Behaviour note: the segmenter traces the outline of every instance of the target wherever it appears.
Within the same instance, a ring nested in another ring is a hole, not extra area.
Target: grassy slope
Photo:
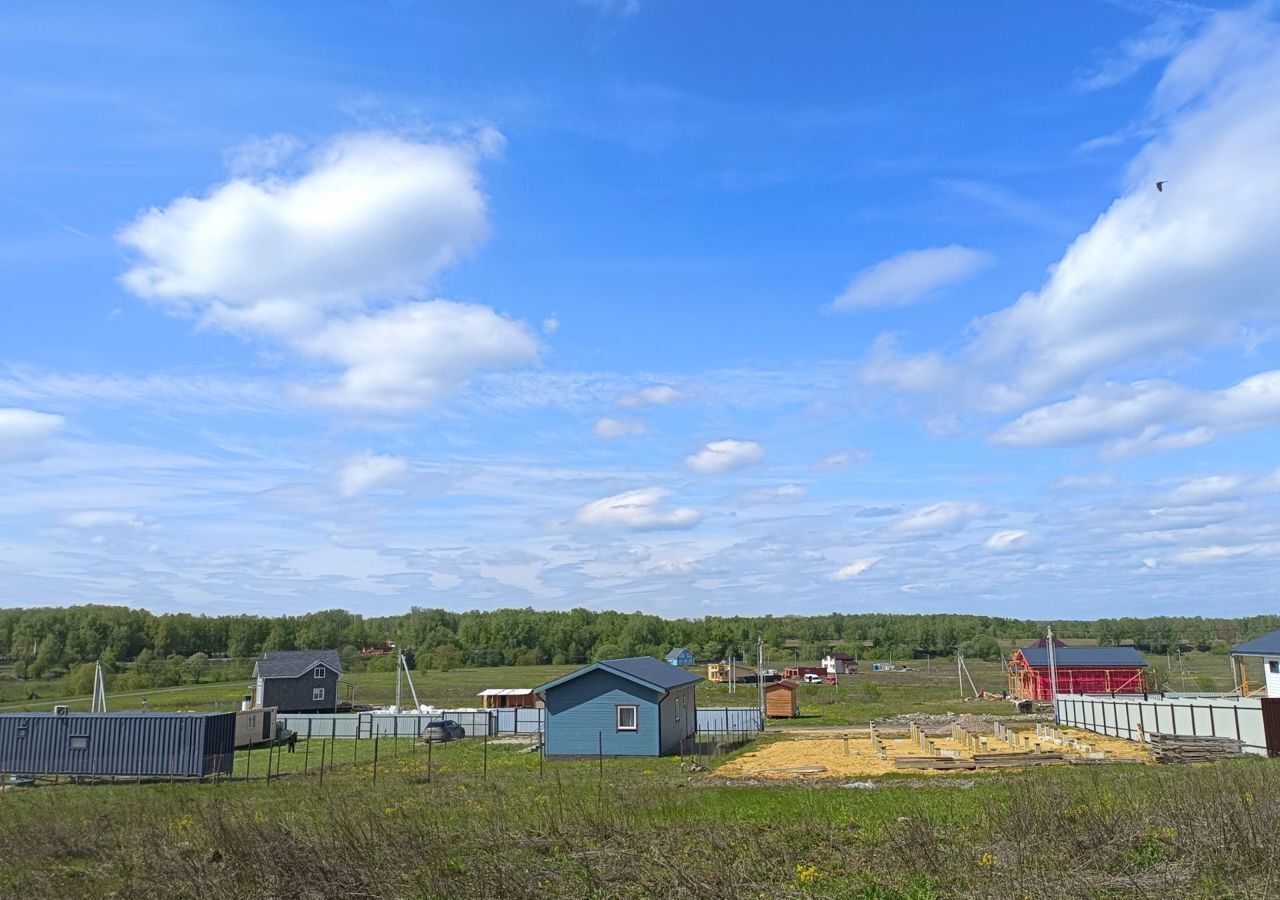
[[[1277,763],[1254,761],[1197,768],[1061,769],[963,779],[900,777],[870,791],[791,784],[731,784],[683,772],[674,759],[606,760],[602,773],[596,762],[550,762],[540,777],[536,755],[490,745],[486,780],[480,743],[469,741],[436,747],[428,783],[422,752],[381,760],[376,787],[368,761],[328,771],[323,788],[315,775],[217,785],[43,787],[0,794],[0,896],[77,899],[104,896],[281,898],[528,897],[901,897],[998,896],[1123,897],[1177,893],[1186,897],[1270,896],[1279,888],[1272,846],[1280,799]]]

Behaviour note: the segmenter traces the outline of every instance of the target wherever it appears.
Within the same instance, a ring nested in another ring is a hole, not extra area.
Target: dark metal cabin
[[[40,776],[45,775],[203,778],[215,774],[230,775],[234,759],[235,713],[0,713],[0,774]]]
[[[280,714],[335,712],[338,705],[338,690],[342,670],[339,656],[336,650],[269,651],[256,663],[254,671],[255,686],[254,705],[258,707],[277,707]]]

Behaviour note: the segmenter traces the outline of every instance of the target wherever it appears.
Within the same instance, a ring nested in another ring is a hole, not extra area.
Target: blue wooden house
[[[692,653],[688,648],[682,647],[675,647],[667,654],[666,659],[669,665],[681,667],[694,665],[695,659]]]
[[[678,753],[683,741],[694,736],[697,721],[695,687],[702,678],[650,656],[600,661],[535,688],[545,701],[545,753],[549,756],[656,756]]]

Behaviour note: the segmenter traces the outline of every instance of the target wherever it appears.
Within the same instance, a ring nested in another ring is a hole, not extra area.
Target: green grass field
[[[1280,804],[1280,769],[1274,761],[1252,760],[1193,768],[1132,767],[1043,770],[963,778],[904,776],[882,780],[875,789],[847,789],[836,784],[740,783],[684,771],[676,759],[546,762],[506,744],[484,744],[473,739],[434,747],[429,780],[423,747],[381,742],[377,784],[370,759],[346,760],[354,742],[337,742],[339,761],[324,776],[287,774],[299,754],[285,755],[282,778],[213,784],[67,785],[17,789],[0,795],[0,896],[69,900],[104,897],[379,898],[528,897],[569,898],[767,898],[1122,897],[1175,895],[1198,898],[1273,896],[1280,886],[1272,848]]]

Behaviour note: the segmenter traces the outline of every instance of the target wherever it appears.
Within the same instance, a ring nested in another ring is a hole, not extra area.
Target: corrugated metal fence
[[[1055,717],[1058,724],[1083,728],[1097,733],[1136,741],[1154,734],[1168,735],[1229,737],[1242,741],[1245,752],[1266,756],[1267,744],[1260,699],[1254,698],[1226,698],[1215,695],[1134,695],[1080,694],[1057,696],[1055,703]]]

